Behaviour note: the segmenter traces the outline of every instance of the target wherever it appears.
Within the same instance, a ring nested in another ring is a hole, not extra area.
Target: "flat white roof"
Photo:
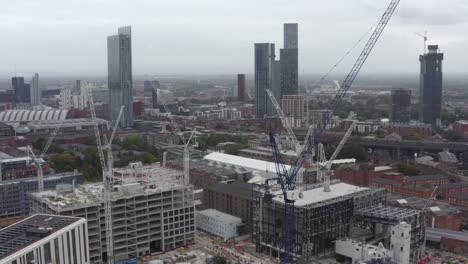
[[[276,172],[275,163],[266,161],[248,158],[232,155],[216,152],[212,152],[204,157],[205,160],[211,161],[228,164],[234,166],[241,167],[253,170],[261,171]],[[289,165],[285,165],[287,170],[291,169]]]
[[[375,167],[374,170],[376,172],[384,171],[386,170],[390,170],[393,168],[389,166],[377,166],[379,167]]]
[[[322,187],[309,190],[303,192],[302,197],[295,201],[295,207],[303,207],[308,205],[325,201],[352,194],[367,190],[369,188],[355,186],[345,183],[338,183],[330,186],[331,192],[325,192]],[[278,195],[272,199],[278,202],[284,203],[283,195]]]
[[[241,224],[242,222],[241,218],[215,210],[216,209],[205,209],[207,210],[199,211],[197,213],[213,218],[218,219],[219,221],[237,224]]]

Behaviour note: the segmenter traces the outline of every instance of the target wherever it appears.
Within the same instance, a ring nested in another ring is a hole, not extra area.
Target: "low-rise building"
[[[196,212],[196,224],[198,228],[207,232],[218,236],[222,238],[226,241],[239,235],[239,228],[241,225],[242,221],[240,218],[218,211],[214,209],[207,209],[205,210]]]
[[[0,263],[6,264],[35,263],[39,263],[86,264],[90,263],[86,220],[82,218],[40,214],[36,214],[17,223],[0,230]]]

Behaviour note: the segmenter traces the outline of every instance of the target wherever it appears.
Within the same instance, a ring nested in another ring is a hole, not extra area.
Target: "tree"
[[[213,257],[212,262],[214,264],[227,264],[228,262],[226,257],[218,255],[217,255]]]
[[[354,158],[358,161],[363,162],[363,161],[367,161],[367,154],[364,148],[354,144],[350,145],[345,145],[342,149],[340,153],[338,155],[338,159],[345,159]]]
[[[153,163],[157,161],[157,158],[150,153],[148,152],[142,152],[144,153],[140,154],[139,159],[141,162],[146,164],[149,163]]]
[[[53,168],[59,172],[67,172],[72,171],[77,168],[76,165],[75,161],[75,157],[70,153],[63,153],[61,154],[55,155],[52,160],[52,164]]]
[[[228,154],[234,155],[238,155],[238,154],[241,149],[245,149],[249,147],[248,146],[247,144],[236,143],[236,144],[226,146],[225,153]]]
[[[420,170],[417,168],[413,166],[408,165],[400,163],[398,163],[397,166],[398,172],[402,173],[407,176],[416,176],[420,174]]]

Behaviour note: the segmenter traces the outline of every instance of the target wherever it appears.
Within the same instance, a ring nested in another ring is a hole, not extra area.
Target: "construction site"
[[[154,165],[131,164],[128,168],[115,170],[115,176],[111,193],[114,257],[115,261],[126,260],[171,250],[194,243],[195,223],[195,204],[193,186],[183,184],[183,174],[178,171]],[[91,263],[105,263],[107,259],[106,231],[103,224],[105,220],[104,208],[103,185],[99,184],[87,184],[74,188],[70,185],[62,185],[55,190],[40,192],[31,195],[31,212],[80,217],[86,218],[88,223],[89,248]]]

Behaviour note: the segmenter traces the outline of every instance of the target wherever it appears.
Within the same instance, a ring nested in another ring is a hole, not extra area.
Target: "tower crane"
[[[282,262],[285,263],[294,263],[294,256],[297,248],[296,239],[295,202],[300,195],[296,189],[296,180],[298,173],[301,169],[304,162],[311,154],[315,145],[320,139],[320,137],[327,126],[330,122],[333,115],[347,93],[378,40],[401,0],[392,0],[382,16],[358,58],[343,82],[341,87],[336,94],[332,102],[330,111],[314,131],[309,137],[303,151],[292,165],[289,171],[287,170],[281,154],[277,145],[274,132],[270,130],[270,142],[272,146],[274,161],[279,183],[282,191],[284,202],[283,246],[282,248],[284,252]]]
[[[424,34],[418,33],[420,32],[415,32],[415,36],[416,35],[422,38],[424,42],[423,54],[426,54],[426,49],[427,45],[426,45],[428,40],[428,36],[427,33],[429,32],[425,31]]]
[[[166,102],[161,93],[158,94],[160,94],[159,98],[164,108],[170,119],[171,123],[174,128],[175,132],[175,134],[179,135],[182,141],[184,146],[183,149],[183,157],[184,179],[184,184],[188,185],[190,182],[189,176],[190,162],[190,143],[196,131],[194,128],[188,140],[185,139],[184,135],[181,131],[174,117],[170,111],[166,103]],[[156,87],[152,82],[152,87],[155,91],[157,93],[161,90]]]
[[[112,264],[114,259],[112,212],[112,203],[111,199],[112,183],[113,158],[112,154],[111,145],[120,122],[124,107],[123,105],[120,110],[112,132],[110,139],[103,148],[99,130],[99,124],[96,116],[95,107],[91,91],[88,91],[88,96],[91,114],[94,126],[94,130],[99,157],[102,170],[103,190],[103,201],[104,207],[105,227],[106,247],[107,255],[107,263]],[[107,164],[104,155],[104,149],[107,150]]]
[[[347,131],[337,147],[332,155],[328,161],[327,161],[322,143],[319,143],[318,146],[318,175],[320,179],[323,179],[324,185],[324,192],[330,192],[330,172],[333,162],[337,157],[354,130],[356,126],[358,121],[354,120]]]
[[[271,90],[267,89],[266,88],[266,92],[270,99],[276,111],[279,116],[284,128],[285,128],[288,134],[289,141],[294,145],[296,153],[298,153],[299,154],[301,150],[299,141],[298,140],[293,131],[289,121],[286,117],[279,104],[276,99]]]
[[[37,158],[36,156],[31,147],[32,146],[27,146],[28,151],[31,153],[33,160],[33,164],[36,166],[38,183],[38,192],[42,192],[44,189],[43,167],[43,165],[45,162],[44,158],[53,141],[58,133],[63,124],[65,119],[62,119],[57,125],[46,143],[40,155]]]

